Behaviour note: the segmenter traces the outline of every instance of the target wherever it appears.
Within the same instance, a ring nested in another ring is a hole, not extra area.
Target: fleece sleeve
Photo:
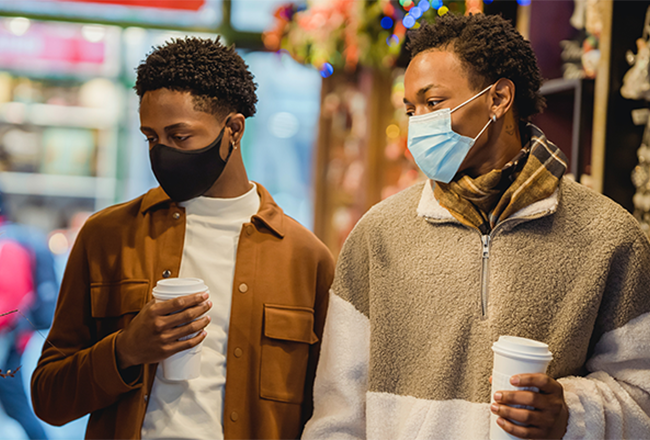
[[[134,378],[132,383],[125,383],[118,368],[115,353],[115,333],[97,341],[94,321],[91,314],[90,295],[90,279],[84,235],[86,231],[82,229],[69,258],[58,301],[53,324],[32,378],[32,399],[35,413],[43,420],[54,425],[62,425],[89,413],[113,404],[125,393],[142,386],[142,366],[135,367],[128,375]]]
[[[343,247],[337,266],[333,285],[330,294],[329,306],[322,339],[321,352],[314,385],[314,414],[305,427],[302,439],[361,439],[366,437],[366,394],[368,387],[368,376],[370,337],[370,324],[368,316],[368,266],[367,249],[358,224]]]
[[[600,332],[592,354],[586,365],[589,373],[586,377],[570,377],[559,379],[564,389],[565,398],[569,411],[569,420],[565,439],[633,439],[650,438],[650,291],[650,246],[646,237],[640,235],[634,243],[618,252],[612,262],[608,285],[601,304],[597,327],[606,329]]]

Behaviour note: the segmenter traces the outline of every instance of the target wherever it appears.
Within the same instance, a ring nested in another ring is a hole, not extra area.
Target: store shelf
[[[115,115],[102,109],[37,103],[27,104],[19,102],[0,103],[0,122],[4,122],[14,124],[31,124],[45,126],[59,126],[76,127],[100,129],[109,129],[114,127],[116,122]]]
[[[0,174],[0,184],[5,192],[11,194],[24,194],[46,196],[56,196],[75,197],[99,199],[112,199],[114,193],[116,182],[115,178],[80,176],[69,176],[13,172],[4,172]]]

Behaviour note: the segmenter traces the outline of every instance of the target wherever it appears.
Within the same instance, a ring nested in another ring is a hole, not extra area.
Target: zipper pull
[[[489,253],[490,239],[491,239],[490,235],[483,235],[482,238],[482,257],[485,259],[489,258]]]

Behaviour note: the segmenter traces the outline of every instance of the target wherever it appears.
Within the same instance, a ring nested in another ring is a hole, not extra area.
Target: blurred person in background
[[[9,211],[3,195],[0,190],[0,314],[17,309],[19,312],[0,317],[0,336],[4,343],[0,344],[4,349],[0,356],[0,369],[4,372],[9,370],[14,371],[21,366],[22,355],[34,331],[33,327],[21,314],[25,316],[38,329],[48,329],[52,321],[58,287],[55,273],[53,256],[48,248],[45,235],[39,231],[29,227],[9,221]],[[24,388],[21,369],[12,377],[0,378],[0,402],[7,415],[17,421],[30,439],[42,439],[47,437],[41,424],[35,416],[29,403]]]
[[[614,202],[564,176],[568,159],[529,119],[544,108],[540,73],[532,48],[509,22],[498,16],[448,14],[420,27],[410,38],[411,59],[404,76],[406,113],[409,117],[408,148],[429,180],[403,191],[374,206],[357,224],[339,255],[315,386],[315,409],[303,439],[335,438],[488,439],[491,427],[505,436],[540,439],[649,438],[650,426],[650,243],[633,216]],[[546,373],[511,375],[508,389],[491,391],[492,345],[502,334],[545,342],[554,356]]]
[[[86,434],[90,438],[298,438],[312,411],[312,386],[334,265],[330,252],[313,234],[282,212],[264,187],[248,180],[240,149],[246,118],[255,114],[256,87],[249,69],[233,47],[224,47],[219,40],[188,38],[172,41],[155,49],[138,68],[135,90],[140,98],[140,123],[149,148],[152,169],[161,186],[132,201],[105,209],[87,219],[72,249],[64,276],[53,326],[32,379],[32,395],[36,414],[50,423],[60,425],[90,413]],[[174,354],[202,343],[200,377],[185,381],[168,381],[162,376],[160,361]],[[159,280],[174,277],[203,278],[210,291],[156,303],[152,298],[152,289]]]

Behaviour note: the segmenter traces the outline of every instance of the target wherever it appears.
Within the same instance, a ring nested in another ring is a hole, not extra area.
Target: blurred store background
[[[498,13],[511,20],[534,47],[546,82],[543,89],[549,108],[534,120],[569,157],[572,177],[612,198],[635,214],[647,232],[650,228],[650,131],[648,127],[650,27],[647,2],[615,0],[356,0],[231,0],[0,0],[0,188],[12,220],[42,232],[54,257],[59,281],[77,231],[91,212],[134,198],[156,185],[150,166],[144,136],[139,132],[138,101],[133,91],[135,68],[153,47],[171,38],[193,35],[221,38],[235,44],[256,78],[259,100],[257,116],[249,120],[242,150],[250,178],[265,185],[285,211],[316,233],[336,255],[351,229],[371,205],[423,179],[406,148],[407,121],[403,109],[403,73],[408,58],[402,49],[409,30],[446,13]],[[37,333],[28,341],[21,364],[26,388],[43,341]],[[49,438],[83,438],[84,419],[59,428],[42,424]],[[28,438],[20,424],[0,410],[0,439]],[[0,366],[3,348],[9,331],[0,329]]]

